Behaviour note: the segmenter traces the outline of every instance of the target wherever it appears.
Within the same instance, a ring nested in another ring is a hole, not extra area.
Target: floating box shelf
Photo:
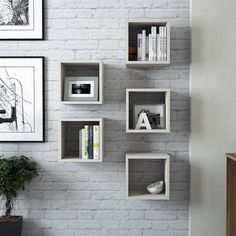
[[[103,92],[104,70],[104,66],[102,61],[64,61],[60,63],[60,99],[63,104],[75,105],[78,104],[102,104],[103,102]],[[94,76],[98,77],[98,100],[96,101],[90,101],[88,100],[80,101],[72,100],[74,101],[69,100],[64,96],[65,82],[65,77],[94,77]]]
[[[126,65],[131,67],[146,67],[155,66],[157,67],[166,66],[170,64],[170,25],[167,21],[163,20],[153,19],[145,19],[143,20],[133,20],[128,22],[127,27],[127,46],[126,61]],[[135,55],[135,52],[132,59],[130,56],[130,50],[132,47],[135,51],[137,48],[137,34],[141,33],[143,31],[141,30],[146,30],[147,34],[151,33],[151,27],[156,25],[157,29],[157,34],[160,26],[166,26],[167,28],[167,60],[165,61],[138,61],[137,58],[137,50]]]
[[[102,162],[103,156],[103,118],[65,118],[60,121],[60,159],[61,161],[72,162]],[[83,129],[85,125],[99,125],[100,131],[100,146],[99,150],[100,158],[98,159],[83,159],[79,158],[79,130]]]
[[[170,190],[170,159],[168,154],[164,153],[127,153],[126,156],[126,190],[128,199],[143,200],[169,200]],[[165,184],[164,190],[159,194],[150,194],[146,189],[147,186],[152,183],[160,180],[164,180]]]
[[[126,89],[126,132],[129,133],[165,133],[170,132],[170,90],[168,89]],[[150,129],[135,129],[137,122],[138,116],[138,112],[137,114],[138,107],[143,107],[146,111],[150,106],[154,107],[159,105],[163,105],[163,110],[161,120],[161,124],[159,127]],[[136,111],[135,109],[136,106]]]

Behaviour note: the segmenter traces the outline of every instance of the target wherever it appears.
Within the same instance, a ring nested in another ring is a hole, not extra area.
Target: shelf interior
[[[166,192],[164,187],[164,190],[159,194],[150,194],[146,189],[148,185],[154,182],[159,181],[165,181],[165,159],[161,160],[139,159],[129,159],[128,182],[128,196],[131,197],[139,197],[143,196],[144,197],[157,198],[165,196]]]
[[[99,74],[100,76],[99,69],[99,63],[80,63],[61,63],[61,100],[64,101],[69,101],[64,98],[64,91],[65,81],[65,77],[88,77],[92,76],[98,77],[98,99],[99,97],[99,81]]]
[[[149,111],[151,112],[155,112],[155,105],[164,105],[164,116],[161,121],[162,125],[158,128],[159,127],[155,128],[158,129],[162,130],[166,129],[166,106],[165,108],[166,100],[166,92],[140,92],[130,91],[129,94],[129,102],[128,106],[129,112],[129,130],[135,130],[135,127],[138,119],[138,115],[141,107],[143,107],[145,110],[148,109],[148,105],[150,107]],[[141,131],[143,130],[138,130]],[[149,130],[144,130],[147,131]]]
[[[128,49],[129,56],[128,54],[129,62],[136,61],[137,61],[137,53],[136,51],[136,56],[130,56],[130,48],[134,48],[137,49],[137,34],[141,34],[142,32],[142,30],[146,30],[146,35],[150,34],[151,32],[151,28],[152,26],[156,26],[157,28],[157,33],[159,33],[159,27],[161,26],[165,26],[167,25],[166,22],[129,22],[128,27]],[[156,63],[158,63],[157,61]]]
[[[79,131],[84,128],[85,125],[99,125],[99,121],[62,121],[61,128],[62,129],[61,136],[61,148],[62,146],[61,153],[62,159],[71,159],[75,158],[76,159],[80,159],[79,156]]]

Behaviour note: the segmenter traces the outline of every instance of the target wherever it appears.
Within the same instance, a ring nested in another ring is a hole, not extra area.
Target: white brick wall
[[[188,236],[189,166],[188,162],[189,142],[189,74],[190,47],[189,18],[189,0],[55,0],[45,0],[46,10],[46,41],[26,41],[16,42],[2,41],[0,47],[1,56],[46,56],[46,78],[45,82],[46,110],[46,143],[40,144],[0,144],[1,154],[9,155],[23,153],[39,162],[40,174],[20,195],[15,204],[15,214],[24,214],[23,236],[161,236]],[[124,155],[126,151],[162,151],[171,153],[171,201],[128,201],[125,197],[125,182]],[[126,25],[127,19],[144,18],[164,18],[169,19],[171,26],[171,66],[161,69],[142,70],[125,68],[125,59]],[[171,134],[144,135],[125,134],[125,87],[164,87],[171,88]],[[58,163],[58,118],[63,117],[81,117],[105,117],[105,152],[104,163],[100,164],[90,163]],[[101,106],[63,106],[58,99],[58,85],[59,79],[58,60],[75,60],[102,59],[105,63],[105,103]]]

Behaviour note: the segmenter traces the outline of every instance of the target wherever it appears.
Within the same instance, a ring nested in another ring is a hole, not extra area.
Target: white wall
[[[236,152],[236,140],[235,136],[236,132],[236,78],[235,74],[236,64],[236,13],[235,15],[236,4],[236,0],[192,0],[192,33],[191,96],[191,168],[191,236],[221,236],[225,235],[225,180],[226,175],[225,160],[224,156],[225,152]]]

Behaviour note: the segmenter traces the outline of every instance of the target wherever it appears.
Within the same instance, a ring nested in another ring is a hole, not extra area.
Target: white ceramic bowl
[[[147,186],[148,193],[149,192],[152,194],[158,194],[162,192],[164,188],[164,181],[158,181],[156,182],[155,182]]]

